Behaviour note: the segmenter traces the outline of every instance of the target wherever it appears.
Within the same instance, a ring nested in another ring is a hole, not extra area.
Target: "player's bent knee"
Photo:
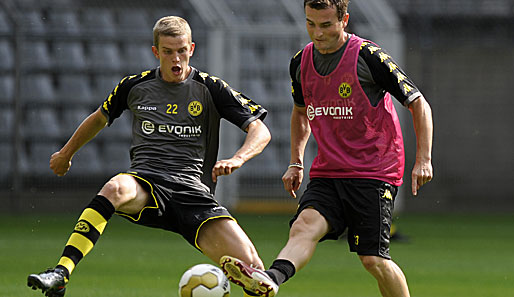
[[[132,177],[124,175],[117,175],[109,180],[102,188],[98,194],[103,196],[107,198],[114,206],[117,211],[123,205],[128,203],[132,200],[136,199],[137,193],[137,188],[136,183]]]

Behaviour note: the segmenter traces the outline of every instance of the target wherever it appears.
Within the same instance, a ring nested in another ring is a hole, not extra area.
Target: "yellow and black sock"
[[[77,223],[66,245],[57,267],[63,269],[67,272],[67,278],[71,274],[80,260],[90,252],[100,236],[103,232],[108,221],[114,213],[115,209],[111,202],[106,198],[98,194],[84,210],[79,218]]]

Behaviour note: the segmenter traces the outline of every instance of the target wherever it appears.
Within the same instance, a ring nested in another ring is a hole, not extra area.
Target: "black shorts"
[[[219,205],[212,194],[206,190],[205,186],[200,184],[196,185],[188,181],[183,183],[179,180],[167,179],[155,174],[128,172],[123,174],[127,174],[135,177],[138,182],[150,195],[150,200],[147,206],[142,209],[138,214],[131,215],[120,212],[115,213],[134,223],[145,226],[167,230],[180,234],[192,245],[200,250],[197,241],[198,231],[203,224],[211,219],[224,218],[234,219],[225,207]]]
[[[313,208],[323,215],[332,229],[320,241],[328,239],[338,240],[348,228],[347,240],[351,251],[361,255],[372,255],[390,259],[389,251],[390,231],[395,197],[397,193],[397,187],[382,181],[370,179],[346,179],[324,178],[313,178],[309,183],[299,202],[297,213],[290,222],[291,226],[303,209]]]

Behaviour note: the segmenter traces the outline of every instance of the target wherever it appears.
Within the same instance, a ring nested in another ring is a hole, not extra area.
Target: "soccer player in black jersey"
[[[407,281],[402,271],[391,259],[389,253],[390,231],[395,196],[402,181],[404,170],[404,150],[400,124],[392,100],[391,94],[411,111],[417,139],[416,160],[412,170],[412,194],[417,195],[418,189],[434,177],[431,161],[432,137],[433,132],[431,109],[424,97],[391,57],[375,43],[345,32],[349,17],[347,10],[349,0],[304,0],[307,31],[312,41],[291,60],[290,69],[293,91],[294,106],[291,117],[291,157],[289,167],[282,178],[285,190],[294,198],[303,178],[303,159],[305,146],[312,131],[318,145],[318,153],[310,169],[310,181],[300,200],[296,215],[292,218],[289,240],[269,269],[264,271],[255,268],[231,255],[223,256],[221,263],[230,280],[261,296],[274,296],[281,285],[307,264],[313,255],[318,242],[329,239],[336,240],[347,231],[350,251],[356,253],[365,268],[377,281],[380,292],[385,297],[409,297]]]
[[[262,121],[268,111],[240,92],[233,89],[221,79],[200,71],[189,65],[195,46],[188,23],[183,18],[171,16],[159,19],[153,28],[154,40],[152,50],[161,65],[157,68],[123,78],[98,109],[83,121],[62,149],[51,156],[50,167],[57,176],[64,176],[70,168],[72,159],[75,153],[105,127],[112,124],[126,109],[133,115],[130,169],[111,178],[84,209],[67,243],[56,267],[41,273],[28,275],[28,285],[34,289],[41,289],[46,296],[64,296],[69,277],[81,259],[89,253],[103,232],[109,219],[115,213],[132,222],[146,226],[165,229],[180,234],[192,245],[216,263],[226,254],[234,255],[260,268],[264,267],[253,244],[228,211],[215,200],[214,192],[218,176],[229,175],[263,150],[271,138],[269,131]],[[247,132],[244,142],[230,159],[217,160],[220,121],[223,118]]]

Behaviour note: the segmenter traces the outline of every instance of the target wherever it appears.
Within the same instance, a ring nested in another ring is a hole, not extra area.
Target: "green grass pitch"
[[[391,254],[394,259],[406,273],[412,296],[421,297],[499,297],[514,296],[514,220],[512,215],[493,216],[449,215],[403,215],[398,222],[399,229],[410,237],[410,243],[392,243]],[[213,263],[190,246],[178,235],[160,230],[140,227],[115,216],[109,223],[105,232],[94,249],[77,267],[67,288],[66,297],[176,297],[178,281],[182,273],[189,267],[198,263]],[[35,215],[25,216],[1,215],[0,220],[0,297],[20,297],[43,296],[40,291],[36,292],[25,286],[28,273],[39,272],[56,264],[77,217],[69,215]],[[363,297],[380,296],[375,281],[363,268],[355,255],[349,253],[345,240],[320,243],[310,264],[281,288],[278,297]],[[245,215],[236,215],[240,223],[253,240],[265,264],[269,266],[287,238],[289,216]],[[236,286],[232,285],[232,297],[241,297],[243,292]]]

